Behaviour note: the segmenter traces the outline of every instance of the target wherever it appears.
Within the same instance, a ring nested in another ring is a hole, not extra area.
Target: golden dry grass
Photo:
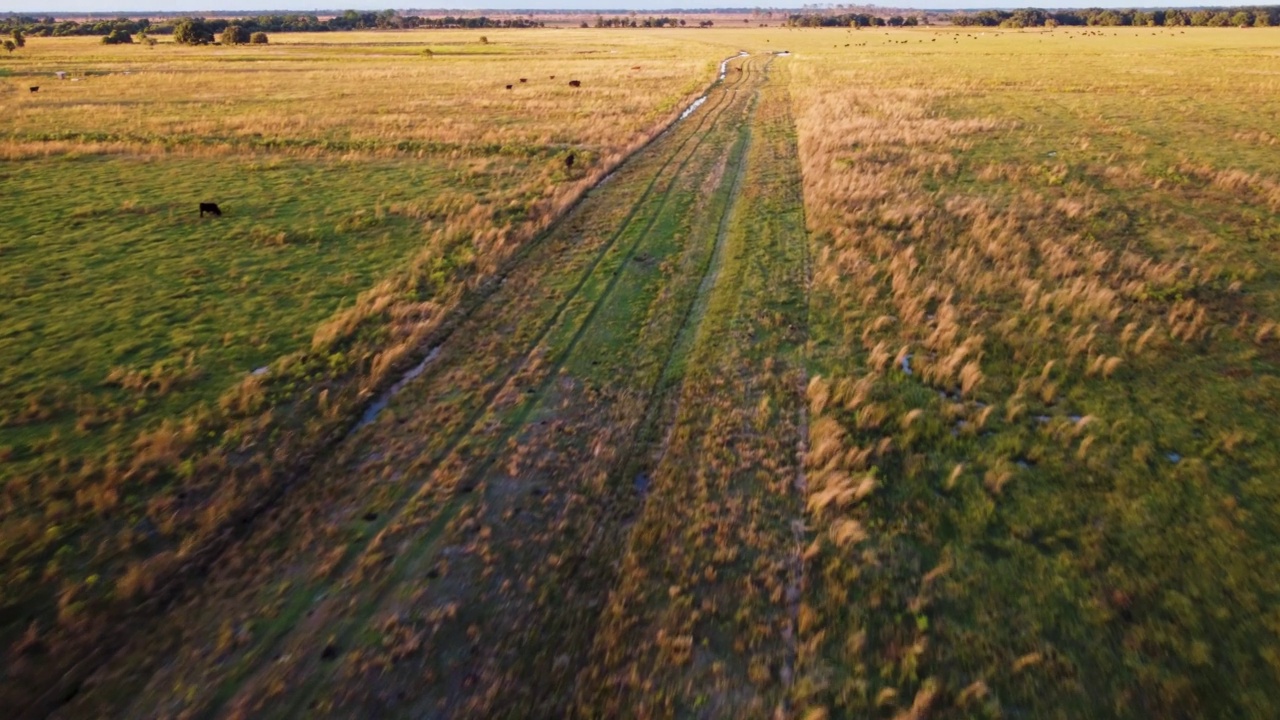
[[[1258,717],[1274,713],[1277,634],[1257,608],[1277,597],[1274,556],[1276,446],[1266,418],[1277,408],[1276,351],[1266,338],[1280,308],[1274,274],[1278,166],[1264,127],[1275,110],[1274,32],[1110,32],[1102,37],[1057,32],[810,32],[786,38],[795,54],[795,93],[808,222],[815,244],[813,320],[816,378],[810,386],[810,519],[828,544],[811,549],[801,706],[841,715],[895,711],[904,717],[993,717],[1010,712],[1051,715]],[[1243,431],[1259,443],[1228,452],[1216,437]],[[875,493],[856,494],[856,478],[870,466],[876,475]]]

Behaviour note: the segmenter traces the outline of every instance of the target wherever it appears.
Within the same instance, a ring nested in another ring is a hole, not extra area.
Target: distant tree
[[[213,41],[213,33],[202,19],[183,18],[174,25],[173,37],[176,43],[190,45],[204,45]]]
[[[5,39],[3,42],[3,46],[11,55],[17,48],[16,43],[11,39]]]
[[[221,34],[220,40],[223,45],[231,45],[248,44],[251,39],[251,34],[247,29],[239,25],[228,25]]]
[[[269,43],[267,34],[264,32],[258,31],[260,32],[255,32],[250,35],[250,44],[260,44],[264,45]]]
[[[1094,24],[1102,26],[1119,26],[1124,24],[1124,16],[1111,10],[1107,10],[1096,16]]]
[[[487,36],[481,36],[479,40],[480,43],[486,45],[489,43]]]
[[[11,33],[12,42],[15,44],[16,48],[21,48],[25,47],[25,38],[21,29],[14,28]]]
[[[401,21],[396,10],[388,9],[377,14],[375,23],[376,27],[384,29],[389,28],[396,28],[401,26]]]
[[[1264,10],[1258,10],[1255,14],[1254,25],[1258,27],[1267,27],[1271,25],[1270,15],[1268,11]]]
[[[102,43],[106,45],[129,44],[133,44],[134,41],[129,32],[117,28],[112,30],[110,33],[102,38]]]

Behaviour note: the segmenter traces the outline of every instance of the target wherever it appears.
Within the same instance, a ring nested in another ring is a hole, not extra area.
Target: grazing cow
[[[506,90],[511,90],[513,89],[513,85],[509,84],[508,83],[505,87]]]
[[[551,75],[549,76],[551,80],[553,80],[557,77],[555,75]]]
[[[630,69],[634,71],[638,70],[641,70],[641,66],[634,66]]]
[[[573,153],[569,153],[564,160],[565,164],[566,170],[571,170],[575,162],[575,156]]]
[[[527,79],[525,78],[520,78],[519,81],[521,83],[527,83]]]
[[[65,80],[67,75],[66,71],[58,71],[54,73],[59,80]]]
[[[39,86],[32,86],[28,89],[31,93],[35,93],[39,91]]]
[[[578,80],[573,80],[569,81],[569,86],[572,87],[576,88],[581,86],[581,82]]]
[[[199,204],[200,216],[202,218],[208,213],[219,218],[222,214],[220,208],[216,203],[205,203],[203,202]]]

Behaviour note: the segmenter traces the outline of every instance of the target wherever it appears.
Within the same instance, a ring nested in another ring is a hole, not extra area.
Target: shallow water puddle
[[[353,433],[373,422],[388,405],[390,401],[412,381],[417,378],[438,355],[441,348],[437,345],[431,349],[422,361],[404,373],[398,381],[385,391],[367,408],[351,431]]]

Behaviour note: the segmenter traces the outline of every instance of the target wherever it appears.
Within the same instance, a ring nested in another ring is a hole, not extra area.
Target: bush
[[[251,37],[249,31],[241,26],[237,25],[229,25],[222,33],[220,37],[220,42],[224,45],[230,45],[249,44]]]
[[[264,32],[254,32],[250,37],[249,44],[268,44],[268,35]]]
[[[107,45],[126,44],[133,44],[134,41],[131,35],[126,31],[118,29],[114,29],[107,35],[102,38],[102,43]]]
[[[204,45],[213,41],[213,33],[201,19],[184,18],[174,25],[174,41],[180,44],[195,45]]]

